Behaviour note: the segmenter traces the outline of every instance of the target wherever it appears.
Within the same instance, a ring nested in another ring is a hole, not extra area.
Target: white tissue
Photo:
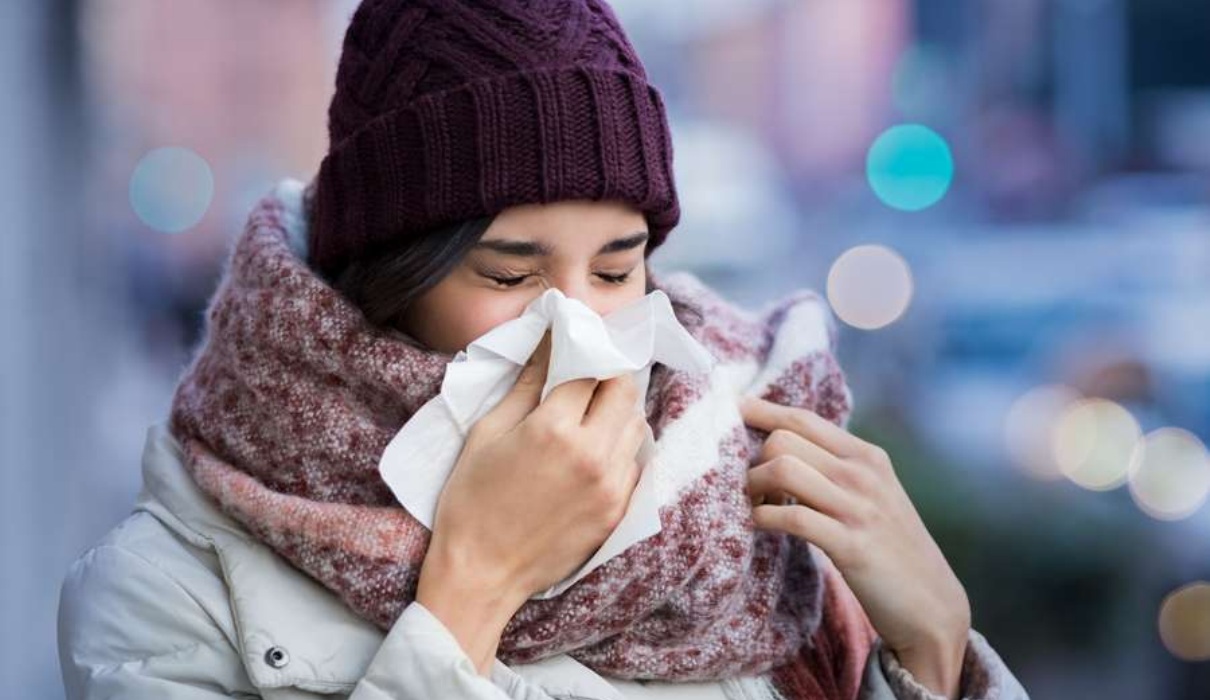
[[[565,296],[560,289],[551,288],[531,302],[519,317],[498,325],[458,352],[447,366],[439,395],[423,405],[391,440],[380,459],[379,472],[400,503],[431,531],[438,498],[458,458],[470,428],[511,390],[524,364],[535,351],[547,328],[551,328],[550,361],[540,400],[562,382],[589,377],[601,380],[633,372],[639,392],[636,408],[644,410],[652,363],[657,362],[685,371],[709,371],[716,360],[676,319],[668,296],[659,289],[602,317],[582,302]],[[569,577],[531,598],[552,598],[631,545],[659,532],[661,527],[650,465],[654,449],[654,436],[648,424],[644,441],[635,459],[642,472],[622,520],[594,555]]]

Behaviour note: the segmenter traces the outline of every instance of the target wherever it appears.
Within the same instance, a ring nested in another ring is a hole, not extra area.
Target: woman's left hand
[[[809,410],[786,406],[757,398],[746,398],[739,406],[746,424],[769,432],[756,464],[748,472],[748,493],[754,505],[753,516],[757,527],[779,530],[804,538],[823,549],[849,584],[882,639],[918,681],[950,697],[956,697],[971,615],[966,592],[923,523],[896,476],[888,453]],[[777,505],[783,496],[792,497],[795,503]]]

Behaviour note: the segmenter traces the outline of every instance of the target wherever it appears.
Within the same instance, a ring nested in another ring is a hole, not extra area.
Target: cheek
[[[464,345],[481,336],[500,324],[517,317],[520,311],[513,313],[509,304],[490,303],[480,303],[465,312],[459,324],[459,332],[464,340]]]
[[[498,325],[519,316],[525,308],[525,304],[520,304],[504,295],[494,293],[490,290],[473,290],[442,299],[441,309],[434,309],[439,315],[436,326],[441,327],[446,344],[452,347],[465,348],[470,342],[486,333]]]

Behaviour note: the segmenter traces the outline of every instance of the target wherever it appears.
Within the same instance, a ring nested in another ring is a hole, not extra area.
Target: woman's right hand
[[[472,427],[456,464],[440,495],[428,552],[421,574],[421,591],[426,587],[425,575],[439,569],[445,577],[472,576],[519,607],[526,599],[570,575],[598,549],[623,516],[639,477],[636,455],[646,434],[645,416],[637,407],[637,385],[629,373],[606,380],[582,379],[561,383],[539,404],[550,355],[549,330],[506,397]],[[434,557],[440,558],[441,565],[428,566]]]

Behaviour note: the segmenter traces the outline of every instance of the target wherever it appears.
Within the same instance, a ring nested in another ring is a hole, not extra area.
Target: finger
[[[812,510],[805,505],[771,505],[767,504],[758,506],[752,510],[754,523],[756,528],[781,531],[801,538],[817,545],[829,554],[841,545],[845,532],[842,524],[823,514]]]
[[[752,507],[767,503],[778,505],[784,505],[797,503],[797,499],[785,492],[780,490],[776,490],[769,493],[755,494],[749,493],[749,497]]]
[[[632,375],[624,374],[604,380],[598,385],[590,406],[583,417],[583,423],[587,428],[595,430],[608,430],[622,424],[630,418],[637,409],[638,401],[637,388]]]
[[[852,457],[860,455],[864,449],[864,442],[846,430],[808,409],[782,405],[753,396],[748,396],[741,399],[739,407],[745,423],[754,427],[771,432],[775,429],[782,428],[795,432],[809,439],[838,457]]]
[[[608,435],[603,443],[605,449],[615,449],[612,464],[623,465],[618,469],[619,475],[627,494],[632,493],[640,477],[643,467],[638,463],[637,456],[646,433],[646,423],[636,416],[627,422],[622,432],[612,435]]]
[[[551,420],[580,425],[593,400],[600,383],[596,378],[589,377],[565,381],[553,387],[546,397],[534,411]],[[546,362],[549,362],[549,347],[548,345]]]
[[[623,475],[624,485],[623,484],[624,492],[628,498],[632,496],[641,477],[642,467],[633,458],[625,462],[625,467],[620,471]]]
[[[616,505],[611,517],[612,527],[616,528],[628,511],[636,488],[641,476],[641,469],[634,459],[625,464],[618,464],[616,484],[618,489]]]
[[[547,419],[579,425],[592,400],[599,383],[597,379],[589,377],[565,381],[553,387],[547,396],[533,412],[537,415],[545,415]]]
[[[584,428],[583,439],[589,444],[591,453],[607,455],[610,464],[630,466],[636,461],[645,436],[644,425],[636,414],[633,414],[619,425],[607,426],[600,430]],[[612,471],[618,471],[620,467],[614,467]]]
[[[845,515],[852,512],[855,498],[812,466],[791,455],[784,455],[759,465],[747,471],[747,490],[750,496],[764,497],[766,502],[771,501],[781,492],[794,498],[798,503],[805,504],[838,520],[843,520]]]
[[[519,373],[514,385],[495,407],[482,420],[497,424],[506,430],[512,429],[539,405],[541,390],[545,383],[550,354],[550,332],[548,329]]]
[[[758,463],[769,462],[783,454],[787,454],[797,457],[803,461],[814,466],[830,479],[839,483],[844,483],[838,476],[847,466],[840,458],[798,433],[787,429],[774,429],[761,445],[756,462]]]
[[[622,459],[632,460],[636,458],[638,453],[642,446],[649,429],[645,419],[636,411],[626,423],[624,431],[617,437],[610,435],[605,436],[607,443],[616,444],[617,448]]]

